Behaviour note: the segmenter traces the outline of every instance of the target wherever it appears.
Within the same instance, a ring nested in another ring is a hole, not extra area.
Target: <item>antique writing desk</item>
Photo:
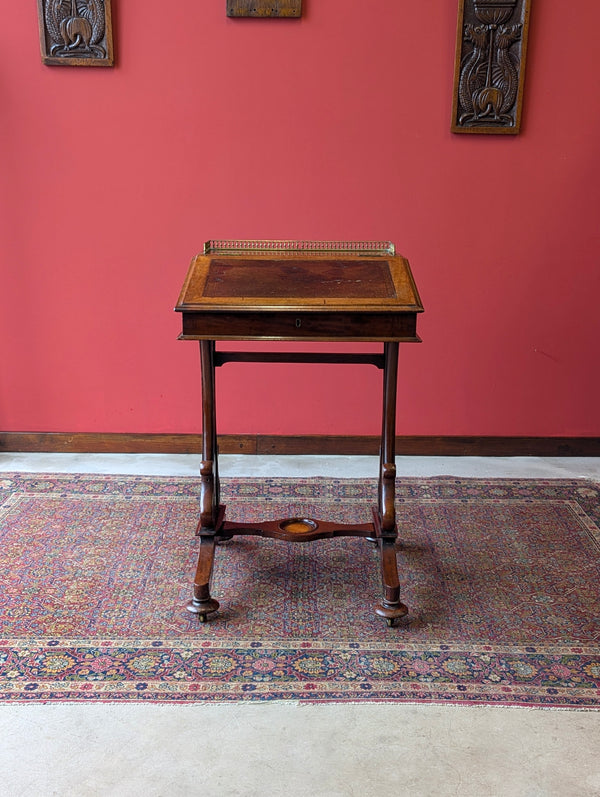
[[[300,542],[339,536],[358,536],[373,539],[380,549],[384,597],[374,610],[391,625],[408,610],[400,600],[395,545],[397,530],[394,501],[395,481],[395,420],[398,348],[399,342],[417,342],[416,317],[423,310],[408,262],[394,252],[393,244],[377,242],[210,241],[192,262],[175,309],[182,314],[182,340],[199,340],[201,357],[203,440],[200,494],[200,549],[192,599],[187,607],[204,622],[220,605],[209,593],[216,542],[242,533]],[[378,494],[370,523],[346,525],[313,518],[295,517],[250,524],[226,521],[226,507],[220,504],[215,399],[215,367],[231,362],[282,362],[371,364],[383,370],[383,405]],[[216,341],[375,341],[383,343],[382,353],[315,353],[220,352],[214,347]]]

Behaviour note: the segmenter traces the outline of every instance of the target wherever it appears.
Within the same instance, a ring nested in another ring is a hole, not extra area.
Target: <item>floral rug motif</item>
[[[582,480],[397,479],[401,597],[411,610],[405,621],[390,629],[373,611],[381,592],[378,552],[366,539],[346,538],[297,544],[254,537],[237,537],[217,548],[212,591],[222,608],[204,625],[186,610],[197,557],[198,479],[182,478],[0,473],[0,699],[4,701],[134,701],[179,702],[257,700],[426,702],[600,708],[600,485]],[[223,479],[222,491],[228,519],[250,521],[300,516],[340,522],[368,522],[376,494],[374,479]]]

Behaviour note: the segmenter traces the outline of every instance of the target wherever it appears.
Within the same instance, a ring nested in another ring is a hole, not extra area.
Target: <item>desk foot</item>
[[[394,536],[379,536],[378,542],[380,550],[382,582],[383,586],[383,600],[376,606],[375,611],[377,615],[386,619],[388,626],[392,627],[395,621],[408,614],[408,609],[400,600],[400,589],[396,553],[396,529],[394,529]],[[374,512],[375,526],[378,535],[381,535],[381,526],[376,512]]]
[[[214,557],[214,552],[216,539],[214,535],[201,536],[197,568],[194,582],[193,597],[186,605],[187,610],[198,615],[200,622],[205,623],[209,615],[217,611],[219,607],[219,602],[210,596],[210,586]]]
[[[408,615],[408,608],[399,601],[393,605],[387,605],[385,601],[375,607],[375,613],[386,620],[388,626],[392,628],[396,620]]]
[[[207,600],[199,600],[193,599],[188,602],[186,606],[187,610],[192,613],[198,615],[198,618],[201,623],[205,623],[208,619],[208,615],[217,611],[220,605],[218,601],[209,597]]]

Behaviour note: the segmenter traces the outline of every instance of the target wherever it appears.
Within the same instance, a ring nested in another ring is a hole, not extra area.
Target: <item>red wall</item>
[[[575,9],[558,0],[533,1],[522,133],[518,137],[453,135],[449,132],[457,2],[307,0],[301,20],[230,20],[225,17],[225,0],[180,0],[167,6],[157,0],[113,0],[117,68],[46,67],[40,61],[35,3],[11,3],[4,8],[0,30],[1,168],[0,428],[6,431],[194,432],[199,430],[199,364],[196,344],[177,342],[180,319],[172,310],[190,260],[208,237],[391,239],[410,261],[426,307],[420,328],[424,343],[402,347],[398,433],[433,435],[600,435],[598,211],[599,206],[600,116],[597,33],[600,28],[600,3],[582,0]],[[374,434],[379,430],[379,373],[362,367],[228,365],[218,373],[221,433]]]

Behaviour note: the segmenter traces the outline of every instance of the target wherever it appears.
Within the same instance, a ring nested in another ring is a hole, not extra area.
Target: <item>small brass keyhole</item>
[[[302,323],[301,319],[297,318],[295,321],[295,324],[296,328],[300,328]]]

